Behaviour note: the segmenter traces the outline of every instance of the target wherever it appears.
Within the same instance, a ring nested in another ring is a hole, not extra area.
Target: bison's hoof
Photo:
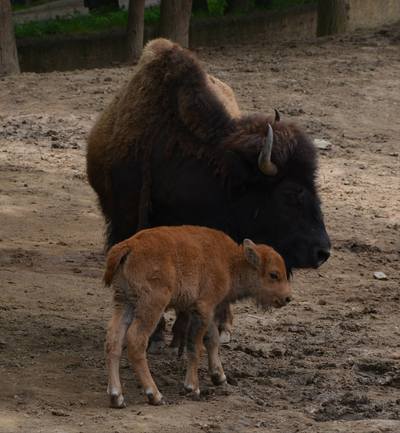
[[[227,379],[224,373],[215,373],[211,375],[211,379],[213,384],[217,386],[226,383]]]
[[[148,353],[153,354],[158,354],[162,352],[164,350],[165,346],[165,342],[163,340],[159,340],[157,341],[151,341],[148,347]]]
[[[111,394],[110,397],[110,407],[112,408],[116,408],[121,409],[126,407],[126,406],[123,395],[121,394]]]
[[[226,344],[230,343],[231,339],[231,332],[224,330],[222,330],[220,334],[219,341],[220,339],[220,344]]]

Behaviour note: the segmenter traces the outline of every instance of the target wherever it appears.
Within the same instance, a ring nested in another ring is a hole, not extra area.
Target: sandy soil
[[[333,243],[332,257],[321,269],[294,273],[295,301],[284,309],[263,314],[250,304],[236,305],[233,341],[222,349],[222,359],[231,384],[221,388],[211,386],[204,361],[201,371],[202,400],[195,402],[182,395],[183,362],[168,350],[149,357],[152,371],[169,404],[160,408],[148,406],[125,359],[122,374],[128,406],[125,410],[108,409],[103,348],[106,322],[110,316],[110,293],[100,284],[103,264],[103,223],[94,195],[85,178],[85,137],[97,114],[132,72],[125,68],[28,75],[0,79],[0,282],[0,433],[60,432],[235,432],[306,433],[327,432],[359,433],[400,432],[400,365],[399,252],[400,196],[399,192],[400,26],[316,41],[198,50],[208,70],[234,86],[242,109],[250,111],[280,109],[283,116],[302,123],[313,137],[330,140],[332,149],[321,151],[319,182],[327,224]],[[374,279],[375,271],[385,272],[387,280]]]

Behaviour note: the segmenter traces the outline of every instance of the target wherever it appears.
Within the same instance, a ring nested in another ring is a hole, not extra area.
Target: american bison
[[[109,286],[116,277],[118,282],[114,287],[114,312],[108,328],[106,343],[106,358],[109,375],[108,390],[111,407],[124,407],[124,401],[119,375],[119,365],[123,343],[126,337],[129,358],[150,404],[162,404],[162,397],[150,373],[146,356],[148,341],[163,313],[168,308],[188,312],[191,317],[187,335],[187,370],[184,385],[186,391],[199,395],[198,367],[203,339],[208,353],[210,377],[215,385],[224,383],[226,378],[219,356],[219,337],[214,315],[216,308],[226,306],[239,299],[254,298],[261,307],[282,307],[290,301],[291,291],[282,257],[267,245],[256,245],[247,238],[240,247],[223,232],[203,227],[183,226],[178,227],[159,227],[143,230],[132,237],[113,246],[108,254],[104,281]]]
[[[146,227],[187,224],[206,226],[222,230],[239,243],[247,236],[256,242],[270,244],[283,256],[289,273],[294,268],[318,267],[329,258],[330,241],[325,228],[316,185],[317,165],[317,152],[312,140],[295,124],[262,113],[246,115],[241,113],[230,87],[207,74],[192,53],[165,39],[157,39],[147,44],[133,77],[123,88],[98,119],[88,138],[87,159],[87,171],[89,182],[97,194],[107,225],[107,242],[109,247]]]

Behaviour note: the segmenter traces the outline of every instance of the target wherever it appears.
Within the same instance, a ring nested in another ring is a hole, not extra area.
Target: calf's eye
[[[270,278],[274,280],[277,280],[278,278],[278,274],[276,272],[273,272],[269,273]]]

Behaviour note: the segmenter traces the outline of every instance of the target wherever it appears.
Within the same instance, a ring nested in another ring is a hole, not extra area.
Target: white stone
[[[317,148],[323,150],[328,150],[332,148],[332,144],[330,141],[323,139],[315,139],[314,142]]]
[[[385,273],[378,271],[377,272],[373,272],[375,273],[373,274],[375,279],[382,280],[387,280],[388,278]]]

